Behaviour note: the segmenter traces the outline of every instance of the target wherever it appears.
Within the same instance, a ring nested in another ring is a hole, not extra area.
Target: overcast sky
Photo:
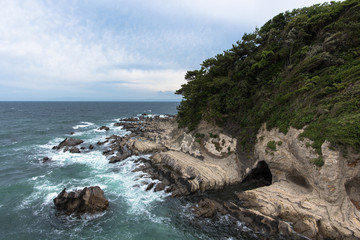
[[[198,69],[202,61],[228,49],[246,33],[253,32],[256,27],[260,27],[267,21],[280,12],[324,2],[320,0],[144,0],[68,0],[61,1],[53,0],[44,1],[37,0],[0,0],[0,101],[15,100],[92,100],[96,101],[149,100],[168,100],[181,99],[172,93],[185,82],[184,77],[187,70]]]

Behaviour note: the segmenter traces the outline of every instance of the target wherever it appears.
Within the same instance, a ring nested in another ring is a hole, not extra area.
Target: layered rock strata
[[[135,119],[126,120],[122,120],[124,128],[133,132],[129,135],[117,140],[112,141],[112,154],[117,155],[122,153],[124,148],[136,155],[150,153],[155,154],[148,160],[142,158],[143,165],[137,169],[145,172],[149,174],[154,178],[161,180],[167,186],[166,191],[171,192],[173,196],[188,195],[192,193],[215,189],[223,188],[224,186],[240,182],[241,178],[241,172],[238,166],[238,160],[235,153],[236,140],[223,134],[215,135],[218,129],[212,128],[204,128],[215,133],[210,133],[211,137],[204,134],[197,138],[178,129],[174,118],[160,118],[156,119],[148,118],[141,118],[136,121]],[[109,162],[115,162],[112,156]]]
[[[273,235],[280,234],[292,238],[299,238],[303,235],[312,239],[360,239],[360,233],[360,163],[360,155],[349,149],[335,151],[327,141],[321,147],[321,156],[312,148],[310,140],[300,138],[301,130],[290,128],[286,135],[275,129],[268,131],[265,125],[259,130],[253,156],[246,156],[240,152],[236,139],[223,133],[222,129],[203,122],[195,131],[190,133],[178,128],[174,117],[152,118],[143,116],[139,118],[123,119],[114,125],[121,126],[130,132],[125,136],[111,136],[103,142],[98,142],[99,147],[108,142],[109,149],[103,151],[111,163],[121,161],[132,155],[152,154],[151,158],[145,157],[138,160],[141,164],[133,171],[142,171],[161,181],[147,183],[147,190],[172,192],[172,196],[180,196],[222,188],[228,185],[239,184],[248,176],[253,174],[259,166],[265,166],[272,181],[272,185],[237,193],[237,203],[208,200],[199,203],[194,213],[203,217],[212,217],[218,214],[229,214],[244,222],[253,229]],[[80,144],[79,140],[65,140],[54,149],[70,149]],[[318,159],[325,162],[321,167],[315,164]]]
[[[316,239],[327,237],[338,239],[360,239],[360,214],[358,206],[360,185],[358,182],[360,174],[360,155],[349,152],[345,158],[343,153],[332,148],[328,141],[321,146],[322,156],[318,155],[315,150],[310,147],[312,142],[307,139],[298,138],[302,130],[291,129],[285,134],[281,133],[276,129],[268,131],[264,125],[257,136],[258,141],[255,147],[255,156],[258,161],[265,161],[271,170],[273,181],[272,185],[243,192],[238,194],[239,199],[243,202],[243,206],[254,209],[267,216],[292,222],[294,230],[308,237]],[[323,158],[324,164],[321,168],[314,164],[314,159]],[[276,148],[270,147],[269,142],[276,143]]]

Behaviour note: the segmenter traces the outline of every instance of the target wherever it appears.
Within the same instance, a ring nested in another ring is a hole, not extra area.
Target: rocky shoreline
[[[109,164],[121,161],[130,156],[149,154],[149,158],[140,157],[137,161],[139,165],[134,171],[141,171],[159,181],[149,182],[146,191],[166,191],[173,197],[198,195],[207,191],[220,190],[227,187],[243,184],[250,178],[264,178],[268,182],[257,188],[233,193],[234,201],[200,197],[200,201],[194,205],[194,213],[199,217],[212,218],[219,215],[228,214],[239,220],[255,231],[270,236],[281,236],[292,239],[360,239],[360,214],[356,203],[360,201],[358,179],[360,179],[359,155],[349,150],[346,158],[339,152],[332,149],[328,143],[323,144],[322,149],[325,165],[321,168],[311,163],[311,159],[319,157],[315,151],[310,147],[309,140],[298,137],[302,130],[290,129],[286,135],[276,130],[268,131],[265,125],[259,132],[254,154],[248,157],[239,150],[237,140],[231,136],[224,134],[222,129],[203,122],[191,133],[177,127],[175,116],[153,117],[143,115],[136,118],[122,119],[113,126],[121,126],[130,133],[124,136],[112,135],[103,142],[97,142],[98,148],[107,143],[103,153],[109,160]],[[66,139],[53,149],[75,153],[90,151],[96,146],[85,146],[81,139]],[[269,146],[269,142],[275,142],[275,148]],[[108,127],[103,126],[100,130],[108,131]]]

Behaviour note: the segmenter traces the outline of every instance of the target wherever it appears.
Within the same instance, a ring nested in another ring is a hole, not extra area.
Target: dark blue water
[[[240,222],[236,227],[228,227],[228,217],[212,220],[196,220],[192,214],[191,205],[186,199],[174,199],[162,192],[145,191],[146,185],[136,188],[143,181],[152,181],[146,177],[139,178],[141,174],[131,172],[136,166],[135,160],[140,156],[132,156],[120,163],[110,164],[100,149],[79,154],[65,153],[51,149],[67,137],[73,136],[85,140],[84,145],[95,144],[113,134],[122,135],[128,133],[120,127],[113,127],[113,123],[117,122],[120,118],[135,116],[142,113],[153,114],[175,114],[178,103],[150,102],[0,102],[0,239],[149,239],[243,239],[245,229]],[[104,213],[95,215],[65,216],[58,213],[54,208],[52,200],[64,188],[72,190],[94,185],[101,186],[111,205]],[[109,132],[97,130],[102,124],[111,127]],[[41,159],[46,156],[53,160],[48,163],[42,163]]]

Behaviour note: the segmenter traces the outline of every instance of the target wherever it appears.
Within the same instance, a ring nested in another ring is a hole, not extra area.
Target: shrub
[[[321,167],[325,164],[324,163],[323,157],[319,156],[321,157],[315,158],[310,160],[310,162],[320,167]]]
[[[274,141],[269,141],[267,144],[267,146],[270,150],[275,151],[276,151],[276,142]]]

